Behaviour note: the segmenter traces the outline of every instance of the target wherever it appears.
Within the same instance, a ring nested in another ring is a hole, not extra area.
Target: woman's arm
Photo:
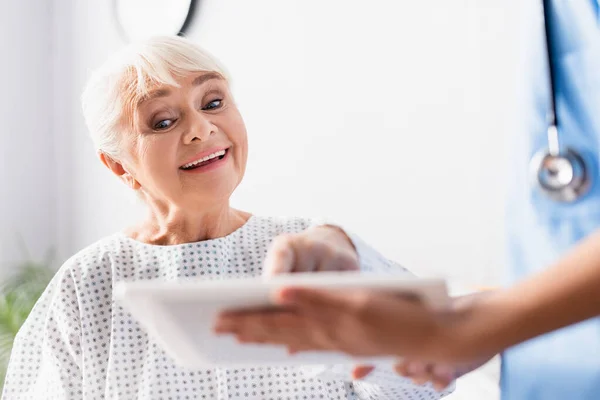
[[[409,271],[385,258],[358,237],[335,225],[317,222],[308,229],[300,233],[281,236],[275,240],[266,257],[264,273],[268,276],[294,272],[313,272],[337,270],[359,270],[367,272],[413,276]],[[353,382],[354,390],[360,398],[396,398],[401,399],[416,398],[432,400],[442,398],[453,391],[453,385],[440,394],[432,387],[417,386],[412,382],[397,375],[390,366],[380,364],[375,372],[370,374],[368,378]],[[339,364],[337,365],[307,366],[303,367],[304,372],[317,379],[350,380],[353,364]],[[265,313],[258,313],[254,319],[255,323],[265,316],[272,316],[272,310]]]

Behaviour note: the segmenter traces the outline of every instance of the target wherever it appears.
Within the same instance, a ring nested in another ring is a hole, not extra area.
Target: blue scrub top
[[[529,20],[531,28],[523,39],[528,41],[525,84],[520,97],[524,109],[523,130],[514,137],[512,162],[513,170],[507,211],[508,241],[510,258],[509,283],[514,283],[549,266],[577,242],[600,227],[600,188],[598,170],[600,123],[600,37],[598,0],[553,0],[552,20],[554,33],[552,39],[556,70],[557,109],[562,145],[571,146],[581,152],[593,169],[594,182],[589,194],[574,204],[560,204],[545,197],[530,183],[529,162],[534,153],[547,146],[546,114],[549,107],[549,90],[543,19],[542,0],[530,0],[540,6],[532,10]],[[508,400],[600,400],[600,319],[594,319],[535,339],[510,349],[503,355],[502,376],[502,398]]]

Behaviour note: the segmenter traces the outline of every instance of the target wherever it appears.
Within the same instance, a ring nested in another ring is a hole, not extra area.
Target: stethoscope
[[[587,193],[591,186],[591,177],[590,170],[580,153],[573,149],[568,147],[561,149],[560,142],[560,127],[557,118],[556,104],[555,73],[552,54],[551,36],[552,32],[551,27],[550,0],[543,0],[545,32],[548,61],[550,97],[550,105],[548,113],[548,123],[547,134],[548,148],[542,150],[535,154],[531,161],[531,168],[534,180],[541,191],[555,201],[562,202],[573,202],[579,199]]]

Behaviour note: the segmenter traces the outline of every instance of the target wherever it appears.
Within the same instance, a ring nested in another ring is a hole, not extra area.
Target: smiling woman
[[[230,197],[244,177],[248,150],[246,127],[230,91],[226,72],[212,56],[189,40],[178,37],[157,37],[132,45],[118,53],[92,74],[83,96],[84,116],[102,163],[126,185],[137,192],[149,209],[145,220],[86,247],[66,262],[51,282],[17,336],[4,388],[4,398],[84,399],[107,398],[132,399],[142,398],[277,399],[281,398],[364,399],[436,399],[444,395],[428,387],[422,387],[386,371],[368,381],[352,381],[349,376],[330,371],[257,365],[253,368],[190,370],[177,365],[113,299],[112,284],[122,281],[149,280],[170,281],[187,278],[210,279],[253,277],[263,274],[361,269],[408,275],[408,271],[383,258],[356,237],[337,227],[308,219],[260,217],[230,207]]]

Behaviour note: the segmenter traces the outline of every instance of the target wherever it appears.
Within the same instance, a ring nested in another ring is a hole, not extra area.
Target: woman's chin
[[[185,203],[199,206],[199,208],[204,209],[208,204],[217,205],[228,201],[238,184],[238,180],[231,176],[212,180],[200,182],[190,185],[188,181],[185,187],[187,192],[185,197],[190,200]]]

